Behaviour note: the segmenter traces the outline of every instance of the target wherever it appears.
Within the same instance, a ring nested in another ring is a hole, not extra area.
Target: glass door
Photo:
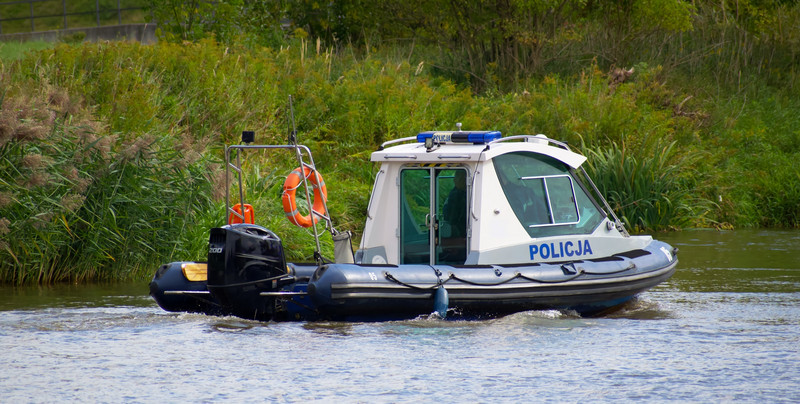
[[[401,171],[400,180],[400,248],[400,264],[462,264],[466,261],[468,236],[468,197],[469,193],[466,168],[433,165],[408,168]]]

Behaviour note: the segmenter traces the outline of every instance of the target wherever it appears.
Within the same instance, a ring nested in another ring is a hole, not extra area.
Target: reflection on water
[[[147,283],[139,284],[98,284],[84,285],[62,284],[47,286],[21,287],[17,288],[0,285],[0,311],[9,310],[19,310],[58,307],[104,307],[130,306],[149,307],[153,302],[147,295]]]
[[[333,322],[322,321],[318,322],[303,323],[303,328],[309,331],[321,336],[344,337],[352,335],[353,329],[353,324],[351,323]]]
[[[621,318],[639,320],[658,320],[674,318],[674,314],[660,305],[657,301],[650,301],[639,298],[635,298],[615,311],[606,315],[607,318]]]
[[[687,231],[657,235],[680,249],[679,270],[673,278],[604,317],[584,318],[561,311],[531,311],[483,321],[444,321],[434,318],[382,323],[263,323],[232,318],[162,312],[147,295],[147,285],[113,285],[0,288],[0,386],[4,402],[98,401],[103,402],[253,401],[402,402],[652,401],[709,402],[798,401],[800,380],[800,259],[800,232],[762,231]]]
[[[685,291],[708,292],[725,292],[792,293],[800,291],[800,231],[746,230],[728,231],[700,230],[662,234],[657,237],[679,248],[680,267],[677,275],[662,287],[672,287]]]
[[[219,320],[211,324],[211,330],[219,332],[236,333],[252,329],[252,328],[258,324],[251,321],[242,320],[237,318],[236,319],[230,318],[224,318],[226,319]]]

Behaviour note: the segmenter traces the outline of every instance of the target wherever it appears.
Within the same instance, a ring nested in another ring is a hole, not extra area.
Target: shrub
[[[593,179],[601,192],[626,226],[634,231],[673,229],[706,224],[713,204],[694,193],[690,167],[695,156],[677,156],[674,142],[668,143],[662,140],[644,139],[650,150],[647,154],[632,154],[624,143],[620,145],[614,143],[609,147],[588,151],[587,171]]]

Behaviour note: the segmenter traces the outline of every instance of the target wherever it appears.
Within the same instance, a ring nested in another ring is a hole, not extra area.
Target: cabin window
[[[516,152],[495,157],[493,161],[496,172],[504,193],[516,216],[531,237],[539,237],[578,233],[589,234],[603,221],[603,214],[586,192],[580,182],[575,180],[567,165],[548,156],[527,152]]]

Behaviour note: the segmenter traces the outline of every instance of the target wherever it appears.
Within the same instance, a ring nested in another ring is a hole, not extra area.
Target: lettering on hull
[[[538,244],[533,244],[529,246],[530,258],[532,261],[549,259],[566,258],[571,258],[592,255],[593,253],[589,240],[578,240],[576,241],[564,241],[556,243],[554,242]]]

